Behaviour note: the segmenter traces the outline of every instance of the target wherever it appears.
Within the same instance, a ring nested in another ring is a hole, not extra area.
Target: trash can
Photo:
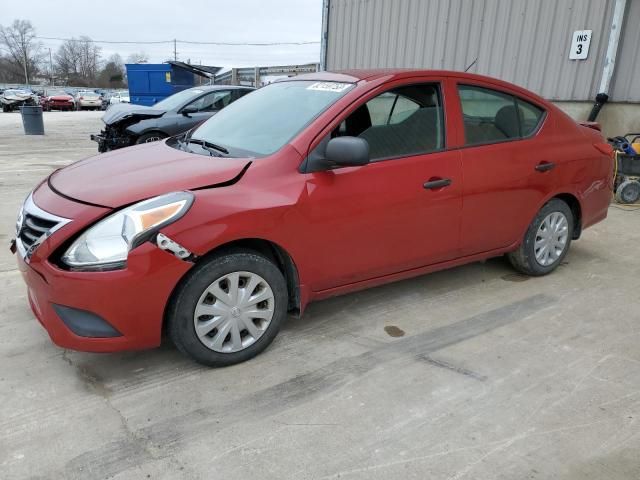
[[[43,110],[41,106],[21,106],[21,112],[24,130],[26,135],[44,135]]]

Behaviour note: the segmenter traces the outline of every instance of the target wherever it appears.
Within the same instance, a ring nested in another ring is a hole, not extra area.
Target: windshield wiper
[[[186,143],[194,143],[199,145],[209,151],[214,150],[220,152],[224,154],[229,154],[229,151],[224,147],[208,141],[201,139],[188,138]]]
[[[209,152],[211,156],[222,156],[218,152],[228,155],[229,151],[224,147],[208,141],[201,139],[197,139],[191,138],[193,131],[191,130],[177,137],[177,141],[179,146],[182,150],[189,151],[188,145],[191,143],[197,144]]]

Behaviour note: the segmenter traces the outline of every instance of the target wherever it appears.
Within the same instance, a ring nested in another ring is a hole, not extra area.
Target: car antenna
[[[466,72],[473,67],[476,63],[478,59],[478,57],[476,57],[472,63],[463,71]]]

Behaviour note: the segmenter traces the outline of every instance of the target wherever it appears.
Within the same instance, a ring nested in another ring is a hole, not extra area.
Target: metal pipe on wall
[[[620,36],[627,4],[627,0],[616,0],[609,34],[609,39],[604,64],[599,90],[600,94],[608,94],[611,83],[615,70],[615,64],[618,51]]]

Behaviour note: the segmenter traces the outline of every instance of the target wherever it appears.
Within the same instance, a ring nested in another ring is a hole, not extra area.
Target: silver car
[[[231,103],[254,90],[252,87],[215,85],[196,87],[181,91],[161,101],[150,107],[123,103],[109,106],[102,119],[105,125],[100,134],[91,135],[91,139],[98,142],[98,152],[104,152],[132,145],[155,141],[187,131],[204,121]]]

